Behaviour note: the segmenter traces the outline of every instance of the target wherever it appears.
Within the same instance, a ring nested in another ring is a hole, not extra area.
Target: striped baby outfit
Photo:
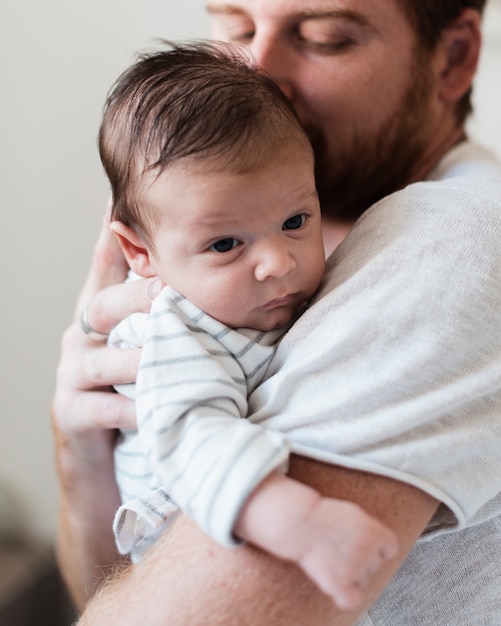
[[[250,494],[263,479],[277,468],[285,471],[289,453],[284,435],[263,428],[247,420],[247,396],[261,380],[273,355],[275,343],[285,330],[266,332],[249,329],[232,329],[211,317],[172,288],[166,287],[155,300],[150,314],[136,314],[128,318],[113,331],[110,344],[121,347],[144,346],[136,386],[119,387],[118,391],[135,396],[138,415],[138,431],[124,431],[116,448],[116,473],[123,503],[116,515],[114,529],[119,550],[137,559],[180,508],[197,522],[203,530],[223,545],[234,545],[238,542],[231,532],[241,508]]]

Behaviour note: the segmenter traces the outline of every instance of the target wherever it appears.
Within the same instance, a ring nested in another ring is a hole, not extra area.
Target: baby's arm
[[[275,472],[262,482],[249,498],[243,508],[235,526],[235,534],[251,543],[280,558],[294,562],[342,609],[354,609],[363,598],[363,589],[383,564],[397,554],[397,541],[392,532],[352,502],[322,497],[315,489]]]

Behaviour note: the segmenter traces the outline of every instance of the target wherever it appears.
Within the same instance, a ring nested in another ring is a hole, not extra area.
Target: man
[[[293,567],[247,547],[230,552],[217,548],[183,517],[138,566],[116,575],[88,606],[81,623],[220,624],[481,624],[501,621],[498,584],[501,449],[498,419],[500,404],[500,349],[495,326],[499,304],[499,170],[485,155],[462,143],[469,93],[479,53],[481,0],[444,3],[403,0],[329,0],[313,5],[306,0],[234,0],[229,4],[213,3],[209,8],[215,36],[249,46],[260,65],[276,78],[293,103],[315,147],[327,250],[331,251],[348,235],[332,258],[327,284],[304,325],[298,325],[283,341],[268,380],[253,397],[250,419],[287,432],[295,452],[290,474],[330,496],[353,501],[391,527],[400,539],[400,553],[366,590],[362,612],[341,612]],[[77,321],[65,334],[54,407],[58,465],[61,479],[61,527],[59,550],[63,572],[80,606],[92,595],[101,575],[114,571],[115,552],[111,536],[111,519],[119,503],[112,468],[113,427],[134,426],[134,408],[108,391],[110,384],[134,380],[139,355],[117,356],[103,347],[94,333],[85,336]],[[105,228],[98,244],[90,274],[77,306],[78,317],[84,309],[86,326],[104,333],[132,310],[146,310],[159,287],[155,281],[122,286],[126,267]],[[428,179],[380,202],[352,224],[373,202],[416,181]],[[314,359],[305,358],[314,345]]]

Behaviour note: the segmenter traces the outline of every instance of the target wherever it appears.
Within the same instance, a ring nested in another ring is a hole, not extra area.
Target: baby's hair
[[[108,97],[99,134],[99,146],[101,158],[112,187],[113,203],[112,219],[118,220],[135,229],[143,238],[152,243],[147,230],[151,220],[141,209],[141,191],[143,175],[149,171],[158,176],[173,163],[184,159],[189,166],[228,168],[232,172],[255,168],[266,155],[269,159],[284,146],[290,151],[295,145],[302,150],[310,150],[309,142],[289,101],[274,81],[245,58],[242,51],[229,45],[204,42],[177,44],[165,42],[169,48],[140,55],[137,61],[118,78]]]

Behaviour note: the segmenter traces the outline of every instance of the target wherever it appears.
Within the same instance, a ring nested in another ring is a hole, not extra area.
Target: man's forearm
[[[211,623],[231,626],[242,624],[261,626],[268,623],[277,626],[295,624],[310,626],[333,624],[340,626],[353,625],[362,611],[372,603],[385,587],[435,510],[436,501],[412,487],[387,479],[332,467],[308,460],[296,460],[291,464],[292,474],[330,497],[341,497],[358,503],[395,531],[401,547],[398,557],[388,562],[364,593],[363,603],[356,612],[342,612],[294,565],[277,559],[249,546],[230,549],[217,545],[184,516],[180,518],[171,532],[157,543],[140,563],[123,572],[100,590],[82,617],[81,626],[132,626],[136,625],[160,626],[173,621],[178,626],[199,626]]]
[[[344,614],[343,621],[333,621],[338,612],[330,599],[319,591],[294,565],[279,560],[247,545],[233,549],[221,547],[204,534],[185,516],[177,521],[170,535],[162,539],[140,563],[119,574],[99,591],[79,622],[79,626],[114,626],[118,624],[129,626],[138,625],[159,626],[174,622],[177,626],[205,626],[210,623],[231,626],[236,624],[286,626],[301,624],[308,626],[331,624],[353,624],[353,619]]]
[[[64,446],[60,446],[56,451],[58,470],[60,481],[59,526],[57,542],[57,554],[61,572],[70,592],[77,609],[82,610],[105,577],[111,574],[122,560],[116,551],[112,528],[113,515],[118,505],[118,495],[112,470],[107,465],[104,458],[100,464],[95,462],[78,466],[75,459]]]

